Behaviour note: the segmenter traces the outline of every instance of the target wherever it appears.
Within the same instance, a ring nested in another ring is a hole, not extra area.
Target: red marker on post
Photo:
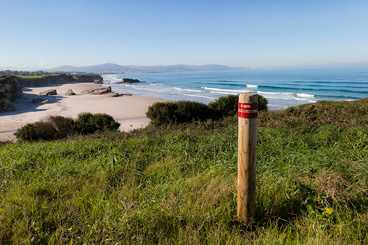
[[[239,117],[238,134],[238,188],[237,211],[237,216],[239,220],[249,223],[254,222],[255,218],[255,205],[256,195],[255,191],[256,187],[256,153],[257,131],[258,103],[258,94],[239,94],[238,117]]]
[[[257,118],[258,116],[258,102],[249,103],[245,103],[239,102],[238,105],[238,117],[241,118]]]

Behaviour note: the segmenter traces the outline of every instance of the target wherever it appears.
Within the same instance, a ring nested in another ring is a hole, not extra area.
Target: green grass
[[[53,244],[136,244],[178,243],[185,244],[245,244],[359,244],[368,242],[368,129],[366,121],[368,101],[357,101],[345,107],[347,102],[332,103],[324,102],[314,104],[312,117],[310,104],[281,112],[273,111],[262,113],[259,120],[257,150],[257,171],[256,222],[252,226],[236,221],[237,139],[237,118],[228,118],[220,122],[191,123],[179,126],[151,127],[128,134],[101,134],[51,142],[4,144],[0,145],[0,244],[12,243]]]
[[[31,79],[40,78],[48,76],[50,76],[50,74],[41,74],[37,75],[23,75],[17,76],[22,78],[25,79]]]

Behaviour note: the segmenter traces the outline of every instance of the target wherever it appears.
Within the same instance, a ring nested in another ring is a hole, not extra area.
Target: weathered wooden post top
[[[255,220],[256,180],[256,153],[257,131],[258,103],[258,94],[239,94],[238,113],[238,187],[237,210],[237,219],[250,223]]]

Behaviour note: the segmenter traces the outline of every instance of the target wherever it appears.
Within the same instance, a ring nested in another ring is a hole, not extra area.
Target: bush
[[[48,119],[48,121],[52,126],[58,133],[58,137],[56,138],[63,138],[74,133],[75,131],[75,121],[71,118],[64,117],[60,116],[49,116]]]
[[[22,140],[27,141],[48,140],[53,140],[58,138],[59,136],[58,132],[55,129],[50,122],[35,122],[37,123],[33,123],[27,124],[21,128],[16,131],[15,134],[16,138]]]
[[[91,113],[80,113],[75,121],[75,130],[80,134],[89,134],[95,132],[95,124],[94,126],[92,122],[93,114]]]
[[[115,130],[119,128],[120,124],[114,121],[112,117],[106,114],[81,113],[76,120],[60,116],[50,116],[44,121],[33,123],[27,124],[15,132],[16,139],[27,141],[48,140],[52,140],[61,139],[74,134],[89,134],[94,133],[98,131]]]
[[[197,102],[187,101],[179,101],[177,102],[160,102],[156,103],[149,107],[146,116],[151,119],[151,122],[156,125],[171,124],[177,124],[194,121],[203,121],[211,117],[211,112],[205,104]]]
[[[229,116],[233,116],[237,113],[238,109],[238,97],[240,96],[234,95],[227,95],[229,96],[224,96],[219,98],[214,102],[209,104],[208,107],[212,110],[214,111],[215,117],[220,118],[226,117]]]
[[[177,124],[194,121],[204,121],[208,119],[216,120],[222,118],[229,116],[235,116],[238,110],[238,95],[229,95],[227,96],[221,97],[214,102],[209,104],[208,106],[202,103],[196,102],[187,101],[169,102],[160,102],[156,103],[149,107],[148,111],[146,114],[148,118],[150,118],[152,123],[156,125],[173,124]],[[267,111],[267,105],[268,101],[262,96],[258,94],[258,111]]]
[[[258,111],[268,111],[268,106],[267,108],[268,100],[266,98],[260,95],[258,95]]]
[[[217,118],[221,118],[229,116],[235,116],[238,110],[238,101],[239,96],[237,95],[227,95],[229,96],[224,96],[219,98],[214,102],[209,104],[208,107],[212,110],[213,110],[216,115]],[[258,95],[258,111],[266,111],[268,110],[267,106],[268,102],[267,99],[260,95]]]
[[[178,101],[176,103],[178,107],[176,113],[176,120],[178,123],[182,123],[194,121],[203,121],[211,117],[211,113],[207,105],[206,105],[202,103],[189,101]]]
[[[119,128],[120,124],[121,123],[115,122],[115,120],[109,115],[101,113],[95,114],[94,114],[86,112],[87,113],[83,113],[79,114],[75,122],[75,127],[77,132],[81,134],[90,134],[99,131],[113,130],[117,130]]]
[[[178,106],[175,102],[158,102],[156,103],[155,103],[151,106],[149,106],[146,116],[151,120],[151,123],[158,125],[169,124],[170,122],[175,123],[175,119],[174,116]]]

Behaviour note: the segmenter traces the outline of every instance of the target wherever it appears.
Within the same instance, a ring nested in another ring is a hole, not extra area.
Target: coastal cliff
[[[2,76],[4,77],[0,77],[0,112],[11,111],[15,110],[15,107],[12,102],[13,102],[17,99],[22,97],[22,93],[18,78],[14,76]]]
[[[22,97],[22,92],[21,88],[28,87],[42,87],[47,86],[53,84],[64,84],[73,82],[78,83],[91,83],[102,84],[103,78],[99,75],[92,74],[88,75],[73,75],[60,74],[56,75],[52,75],[39,77],[29,78],[24,78],[13,76],[4,76],[0,77],[0,112],[12,111],[16,109],[13,103],[15,100]]]
[[[32,78],[19,78],[19,82],[22,88],[23,87],[40,87],[47,86],[51,84],[63,84],[72,82],[83,83],[92,83],[101,84],[103,80],[103,78],[99,75],[92,74],[88,75],[73,75],[60,74],[56,75],[52,75],[40,77]]]

